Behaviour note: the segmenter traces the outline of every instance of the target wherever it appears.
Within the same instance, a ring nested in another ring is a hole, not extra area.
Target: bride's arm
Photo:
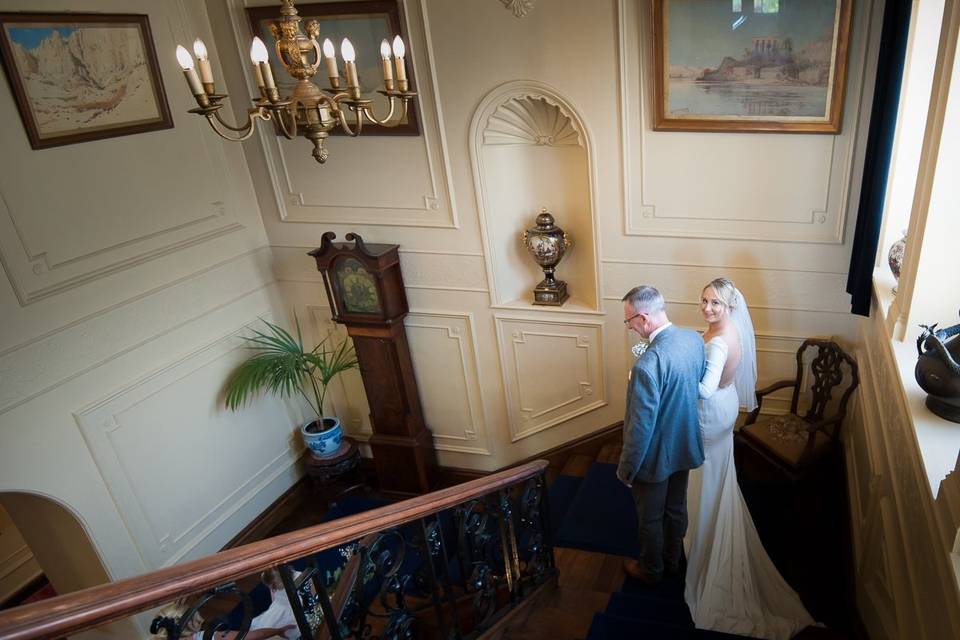
[[[721,339],[715,339],[705,343],[705,372],[698,386],[699,397],[703,399],[710,398],[718,389],[721,378],[728,353],[728,349],[726,343]]]

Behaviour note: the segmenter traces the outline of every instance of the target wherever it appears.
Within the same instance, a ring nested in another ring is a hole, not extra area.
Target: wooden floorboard
[[[577,454],[569,457],[563,467],[562,474],[565,475],[579,477],[584,477],[591,464],[594,462],[594,458],[586,455]]]

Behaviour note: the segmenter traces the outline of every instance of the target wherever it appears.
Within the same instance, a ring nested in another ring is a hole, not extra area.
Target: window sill
[[[916,340],[922,330],[918,327],[908,327],[903,341],[892,339],[887,335],[900,379],[903,397],[916,437],[924,469],[933,497],[937,497],[941,481],[957,467],[960,448],[960,425],[941,418],[930,411],[925,405],[926,393],[919,387],[914,375],[917,358]],[[874,294],[885,317],[888,313],[893,299],[892,289],[893,277],[883,278],[878,268],[874,280]]]

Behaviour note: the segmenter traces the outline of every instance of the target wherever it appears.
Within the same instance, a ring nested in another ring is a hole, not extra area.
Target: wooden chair
[[[857,363],[833,341],[811,338],[804,341],[797,353],[797,371],[795,379],[780,381],[756,392],[758,406],[748,416],[744,425],[738,432],[737,439],[742,446],[755,452],[779,469],[793,481],[797,481],[835,449],[850,396],[859,384]],[[758,419],[764,397],[777,390],[793,386],[790,413]],[[804,357],[807,349],[817,349],[810,366],[810,373],[813,377],[810,393],[812,397],[809,407],[803,416],[799,415],[798,410],[804,367]],[[825,415],[835,391],[843,391],[835,410],[829,417]],[[849,382],[844,389],[844,362],[849,366]]]

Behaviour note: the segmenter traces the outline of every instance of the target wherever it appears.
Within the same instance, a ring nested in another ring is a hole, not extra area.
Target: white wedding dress
[[[706,344],[707,370],[701,383],[698,413],[704,443],[705,463],[691,473],[688,501],[689,519],[685,599],[697,628],[776,640],[787,640],[807,626],[815,624],[796,593],[783,579],[763,548],[738,484],[733,454],[733,429],[741,402],[734,384],[719,388],[720,375],[727,358],[727,344],[719,335]],[[741,333],[742,339],[753,344],[753,336]],[[740,367],[756,365],[742,360]]]

